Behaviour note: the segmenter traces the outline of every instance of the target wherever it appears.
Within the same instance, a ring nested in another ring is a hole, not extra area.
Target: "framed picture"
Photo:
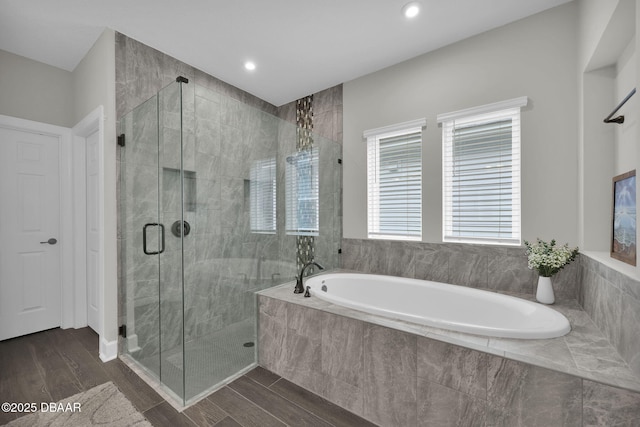
[[[611,257],[635,266],[636,264],[636,171],[634,170],[613,178],[613,200]]]

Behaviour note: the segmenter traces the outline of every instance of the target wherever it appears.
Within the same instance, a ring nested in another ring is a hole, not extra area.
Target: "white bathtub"
[[[309,285],[312,296],[343,306],[391,318],[404,320],[438,328],[492,337],[528,339],[540,339],[560,337],[568,333],[571,328],[568,320],[564,315],[546,306],[514,297],[477,289],[435,282],[389,276],[349,273],[329,273],[310,277],[305,282],[305,288]]]

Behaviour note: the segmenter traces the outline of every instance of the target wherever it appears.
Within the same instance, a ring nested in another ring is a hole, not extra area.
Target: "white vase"
[[[551,277],[547,277],[539,276],[538,281],[536,296],[536,300],[541,303],[546,304],[553,304],[555,301],[554,293],[551,280]]]

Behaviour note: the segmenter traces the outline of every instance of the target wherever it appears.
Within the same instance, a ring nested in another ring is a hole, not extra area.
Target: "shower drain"
[[[253,347],[255,345],[254,342],[247,342],[242,345],[245,347]]]

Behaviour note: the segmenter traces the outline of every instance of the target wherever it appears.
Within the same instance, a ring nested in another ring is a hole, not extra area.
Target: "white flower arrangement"
[[[569,248],[568,244],[561,246],[556,246],[556,241],[552,240],[548,243],[538,239],[535,245],[525,241],[526,251],[528,258],[528,268],[537,270],[540,276],[547,277],[551,277],[575,259],[579,251],[577,247],[573,248]]]

